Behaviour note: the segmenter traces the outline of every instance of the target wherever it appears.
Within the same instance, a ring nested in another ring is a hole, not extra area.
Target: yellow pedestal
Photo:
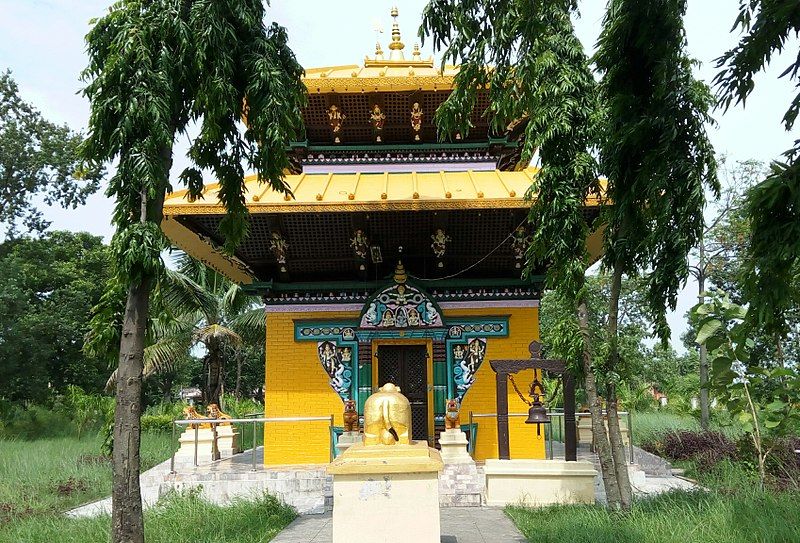
[[[328,473],[333,474],[333,543],[440,543],[440,530],[438,476],[443,466],[439,453],[422,442],[408,444],[366,446],[361,443],[354,444],[328,466]]]

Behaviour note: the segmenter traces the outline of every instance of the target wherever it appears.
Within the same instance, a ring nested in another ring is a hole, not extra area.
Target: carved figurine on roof
[[[376,142],[380,142],[382,141],[381,137],[383,132],[386,116],[381,110],[378,104],[374,104],[370,117],[373,128],[375,135]]]

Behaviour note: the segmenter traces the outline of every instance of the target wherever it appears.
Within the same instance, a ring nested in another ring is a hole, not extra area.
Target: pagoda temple
[[[489,95],[479,92],[468,133],[439,138],[433,114],[454,88],[455,66],[440,67],[403,44],[396,12],[387,54],[380,45],[361,64],[308,69],[304,78],[310,99],[304,111],[305,139],[291,143],[292,169],[285,178],[292,197],[258,184],[256,175],[245,179],[251,231],[232,256],[221,249],[225,240],[217,228],[225,213],[214,184],[206,185],[202,199],[188,200],[186,190],[173,193],[165,200],[163,230],[174,244],[263,299],[266,312],[265,417],[286,420],[264,425],[264,463],[273,465],[329,462],[331,447],[330,423],[295,420],[335,416],[335,425],[341,425],[344,400],[353,399],[361,415],[365,399],[387,381],[398,385],[412,405],[412,438],[434,444],[444,425],[446,399],[458,399],[464,424],[470,411],[477,415],[468,431],[475,460],[498,457],[495,376],[486,360],[528,358],[528,345],[539,337],[539,298],[543,270],[522,279],[528,236],[529,189],[537,171],[519,160],[524,123],[513,123],[502,133],[493,132],[485,115]],[[510,418],[510,446],[512,458],[544,458],[544,439],[523,424],[523,417]],[[507,401],[511,412],[527,412],[527,407],[512,388]],[[596,232],[586,240],[591,256],[599,257],[602,234]],[[598,216],[598,202],[587,202],[588,217]],[[531,383],[533,373],[517,375],[520,383]]]

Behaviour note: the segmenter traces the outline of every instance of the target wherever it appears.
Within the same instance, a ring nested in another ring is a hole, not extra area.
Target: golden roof
[[[531,168],[519,171],[490,170],[486,171],[396,172],[372,173],[323,173],[287,175],[284,179],[294,197],[274,191],[267,185],[258,183],[256,175],[245,177],[245,202],[250,213],[281,213],[327,211],[353,212],[360,211],[433,210],[455,209],[522,208],[531,206],[524,198],[537,170]],[[164,216],[177,215],[224,214],[224,208],[218,197],[219,184],[210,184],[205,187],[202,199],[188,201],[186,189],[167,195],[164,205]]]
[[[390,13],[394,19],[388,58],[384,55],[380,42],[376,44],[374,57],[365,56],[364,65],[348,65],[307,69],[303,81],[310,93],[403,91],[423,90],[428,91],[441,91],[452,90],[454,86],[454,77],[459,68],[453,66],[435,67],[433,57],[423,60],[420,55],[419,46],[415,43],[411,60],[406,59],[404,53],[405,46],[402,41],[397,20],[398,11],[395,6]]]

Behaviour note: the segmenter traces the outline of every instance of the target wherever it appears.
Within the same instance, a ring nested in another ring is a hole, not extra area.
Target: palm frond
[[[202,327],[195,331],[193,336],[196,341],[207,343],[210,339],[215,339],[231,343],[235,345],[242,345],[242,338],[236,332],[225,326],[218,324],[211,324]]]
[[[187,313],[195,311],[202,311],[208,321],[215,321],[219,311],[218,300],[214,295],[188,276],[180,272],[172,270],[166,270],[165,277],[160,286],[161,293],[164,304],[176,314]]]
[[[191,335],[183,335],[164,338],[149,346],[144,349],[144,359],[143,378],[146,379],[153,375],[173,371],[185,360],[187,354],[193,343],[193,339]],[[118,369],[115,369],[109,377],[105,385],[106,391],[111,391],[116,385]]]
[[[253,308],[234,317],[230,322],[230,327],[238,333],[247,343],[259,345],[263,345],[266,337],[266,315],[263,308]]]

